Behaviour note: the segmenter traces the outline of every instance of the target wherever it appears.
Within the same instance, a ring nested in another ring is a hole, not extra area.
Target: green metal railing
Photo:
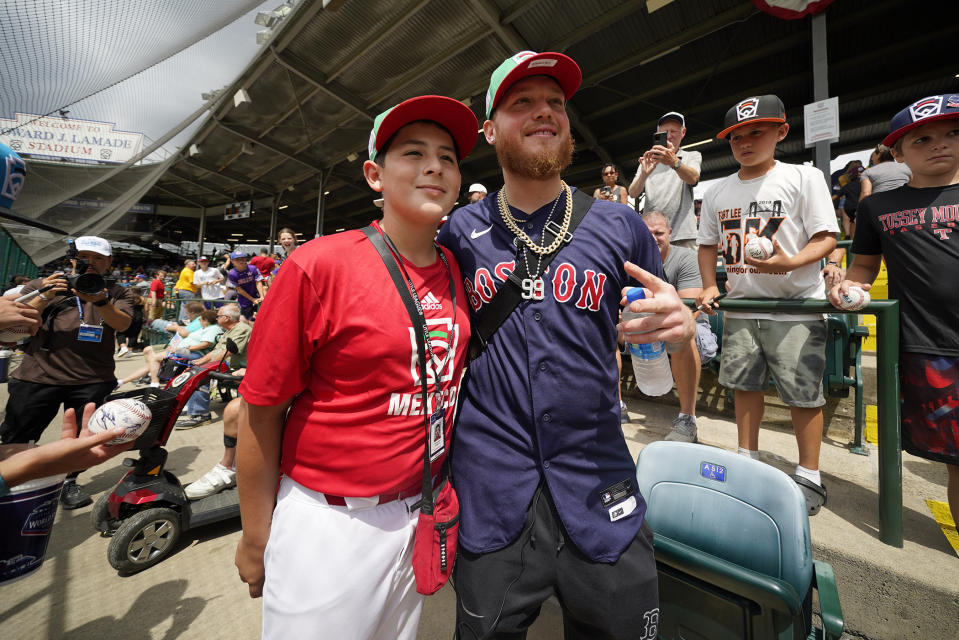
[[[20,274],[28,276],[32,279],[37,277],[38,269],[29,256],[1,226],[0,228],[0,293],[10,286],[10,279],[15,275]]]
[[[902,502],[902,461],[901,450],[898,355],[900,331],[899,304],[898,300],[875,300],[862,309],[854,311],[842,311],[823,300],[745,299],[731,300],[727,298],[720,303],[720,308],[725,311],[744,311],[790,313],[863,314],[874,314],[877,319],[877,380],[878,414],[879,500],[880,527],[879,536],[882,542],[897,547],[903,547]]]

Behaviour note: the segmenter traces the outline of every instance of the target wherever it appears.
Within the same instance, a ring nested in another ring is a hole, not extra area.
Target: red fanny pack
[[[457,550],[459,519],[460,515],[458,498],[452,486],[446,478],[441,484],[434,499],[431,491],[420,506],[412,556],[412,560],[417,592],[424,595],[433,595],[445,585],[451,574]]]

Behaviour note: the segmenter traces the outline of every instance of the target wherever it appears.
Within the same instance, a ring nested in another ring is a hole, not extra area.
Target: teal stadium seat
[[[806,503],[798,486],[784,473],[772,467],[728,451],[703,445],[660,441],[649,444],[641,452],[637,466],[638,487],[648,503],[647,519],[653,530],[660,591],[659,638],[665,640],[787,639],[840,638],[844,627],[832,566],[812,559]],[[812,590],[817,589],[823,629],[812,626]]]

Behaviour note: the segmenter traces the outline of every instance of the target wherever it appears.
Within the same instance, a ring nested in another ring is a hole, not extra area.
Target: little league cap
[[[506,59],[492,74],[486,98],[486,114],[487,120],[508,89],[516,82],[526,77],[537,75],[546,75],[556,80],[562,89],[567,100],[575,94],[581,83],[582,75],[580,68],[573,60],[564,54],[553,52],[538,53],[531,51],[522,51]]]
[[[744,124],[758,122],[767,122],[782,123],[786,122],[784,105],[780,99],[774,95],[769,94],[760,96],[746,98],[735,105],[727,111],[724,121],[724,129],[717,134],[717,139],[723,139],[734,129]]]
[[[248,257],[246,253],[244,251],[240,250],[236,250],[230,254],[230,258],[232,259],[236,259],[240,258],[245,259]]]
[[[112,256],[112,249],[110,244],[106,239],[95,236],[82,236],[77,238],[73,241],[77,251],[91,251],[106,256]]]
[[[467,193],[480,192],[485,194],[488,193],[486,187],[479,183],[474,183],[469,186]]]
[[[890,122],[889,133],[883,140],[882,144],[888,147],[892,147],[898,139],[910,130],[926,123],[944,119],[959,118],[959,95],[935,95],[926,97],[913,103],[896,114]]]
[[[205,261],[209,262],[209,258],[205,256],[200,256],[198,259],[198,261]]]
[[[683,115],[677,112],[673,111],[667,113],[660,117],[658,121],[658,125],[662,125],[666,121],[671,120],[675,120],[679,122],[681,127],[685,127],[685,120]]]
[[[477,120],[471,109],[461,102],[452,98],[434,95],[427,95],[409,99],[380,114],[375,118],[368,145],[369,160],[374,161],[382,147],[400,128],[414,121],[425,120],[435,122],[447,129],[455,141],[460,160],[464,160],[476,143],[479,127]]]
[[[13,205],[22,188],[26,173],[26,165],[20,156],[8,146],[0,142],[0,209],[9,210]]]

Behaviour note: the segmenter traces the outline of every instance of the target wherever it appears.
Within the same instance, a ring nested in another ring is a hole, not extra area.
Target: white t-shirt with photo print
[[[703,200],[698,239],[698,245],[717,245],[726,270],[728,299],[762,299],[773,298],[796,299],[826,299],[825,288],[819,263],[812,263],[791,271],[782,273],[761,273],[743,261],[743,250],[749,234],[754,233],[778,241],[781,249],[791,256],[803,249],[813,235],[825,231],[836,234],[839,230],[829,191],[822,172],[810,166],[788,164],[777,161],[770,171],[758,178],[743,181],[734,173],[709,189]],[[727,317],[791,320],[822,319],[822,314],[790,314],[755,312],[726,312]]]

